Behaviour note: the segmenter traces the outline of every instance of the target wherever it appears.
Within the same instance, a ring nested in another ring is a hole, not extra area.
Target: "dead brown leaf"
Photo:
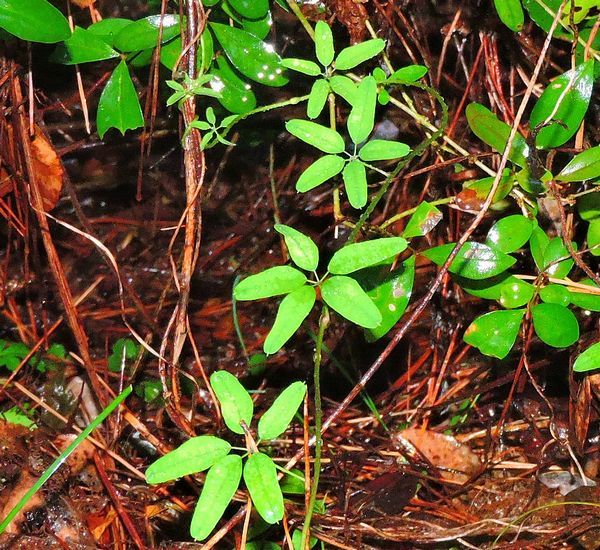
[[[59,199],[63,184],[64,172],[62,164],[54,148],[40,127],[35,125],[35,135],[32,141],[31,146],[34,167],[36,178],[43,201],[44,211],[50,211],[55,207]]]

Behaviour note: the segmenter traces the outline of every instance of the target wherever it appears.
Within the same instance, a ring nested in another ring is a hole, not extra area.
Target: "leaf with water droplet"
[[[466,330],[463,338],[465,342],[477,348],[483,354],[501,359],[505,358],[515,344],[525,309],[511,310],[494,311],[483,315],[474,320]]]

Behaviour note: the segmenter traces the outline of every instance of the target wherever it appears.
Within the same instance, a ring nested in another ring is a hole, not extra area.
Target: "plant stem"
[[[288,5],[293,13],[294,13],[310,37],[314,41],[315,39],[315,34],[313,29],[307,19],[302,12],[296,1],[297,0],[286,0]]]
[[[310,524],[314,511],[316,500],[321,466],[322,440],[321,434],[323,413],[321,399],[320,372],[324,335],[326,329],[329,324],[329,312],[327,306],[324,304],[319,321],[319,328],[317,336],[314,358],[314,385],[315,427],[315,449],[314,470],[308,507],[306,511],[300,548],[303,550],[308,549],[309,545]]]

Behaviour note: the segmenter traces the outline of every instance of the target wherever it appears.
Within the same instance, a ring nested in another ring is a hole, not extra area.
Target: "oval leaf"
[[[469,279],[485,279],[499,274],[513,265],[516,261],[514,258],[498,250],[492,248],[484,244],[473,242],[468,242],[463,245],[450,266],[449,271]],[[422,254],[438,265],[443,265],[449,256],[455,245],[453,242],[424,251]]]
[[[198,540],[203,540],[209,536],[221,518],[239,486],[242,474],[242,460],[240,456],[232,454],[221,459],[211,467],[207,474],[205,482],[193,515],[190,530],[191,536]]]
[[[334,56],[334,45],[332,32],[328,24],[321,20],[316,23],[315,30],[315,49],[317,58],[322,65],[326,67],[332,63]]]
[[[514,276],[507,272],[504,272],[494,277],[478,280],[470,279],[458,276],[453,277],[457,284],[467,293],[477,297],[489,300],[500,300],[502,288],[508,283],[514,283],[520,281]]]
[[[428,71],[427,67],[420,65],[410,65],[405,67],[398,69],[387,78],[387,82],[392,83],[410,83],[415,82],[424,76]]]
[[[348,103],[353,106],[356,102],[356,99],[358,87],[350,78],[342,75],[335,75],[330,78],[330,86],[333,92],[344,99]]]
[[[324,152],[332,154],[341,153],[344,151],[345,145],[343,138],[338,132],[329,128],[310,121],[299,119],[294,119],[286,122],[286,127],[287,131],[299,139],[315,147]]]
[[[520,307],[528,303],[533,297],[535,293],[535,287],[531,284],[516,278],[501,286],[500,292],[500,302],[503,307],[510,309]]]
[[[590,311],[600,312],[600,293],[584,292],[574,288],[571,291],[571,303],[582,309]],[[592,288],[590,289],[598,289],[594,282],[587,278],[578,282]]]
[[[144,122],[143,115],[137,94],[125,61],[121,60],[114,70],[101,95],[98,106],[97,117],[97,130],[101,139],[110,128],[116,128],[123,134],[129,129],[143,128]]]
[[[105,18],[87,27],[86,31],[102,39],[110,46],[114,46],[114,40],[117,34],[125,27],[132,23],[131,19],[117,18]]]
[[[225,370],[214,372],[210,378],[211,386],[221,406],[221,410],[226,426],[233,432],[239,434],[244,434],[244,431],[240,424],[243,420],[248,427],[251,422],[253,411],[253,402],[249,394],[235,376]]]
[[[266,440],[274,439],[280,436],[288,427],[303,400],[307,390],[305,383],[297,381],[293,383],[284,390],[276,399],[271,406],[263,415],[260,419],[258,425],[258,433],[260,438]]]
[[[253,453],[248,458],[244,467],[243,474],[245,483],[256,509],[262,518],[268,523],[273,524],[279,521],[283,518],[284,511],[283,496],[278,482],[276,468],[271,458],[262,453]]]
[[[295,71],[310,76],[318,76],[321,74],[321,70],[317,64],[312,61],[296,58],[286,58],[281,61],[282,66]]]
[[[514,252],[524,246],[530,239],[534,226],[532,221],[524,216],[520,215],[512,215],[501,219],[496,222],[489,231],[486,239],[486,243],[505,253],[509,253]]]
[[[481,316],[474,320],[465,332],[464,339],[465,342],[475,347],[485,355],[496,357],[502,359],[506,357],[514,345],[516,340],[525,310],[498,311],[494,311]]]
[[[359,158],[364,161],[368,162],[373,161],[390,160],[404,157],[411,151],[410,147],[402,142],[374,139],[367,142],[359,151]]]
[[[312,119],[317,118],[321,113],[325,105],[330,90],[328,81],[324,79],[319,79],[314,82],[310,92],[307,107],[307,116]]]
[[[568,309],[561,305],[550,303],[540,303],[533,307],[531,311],[535,331],[539,338],[546,344],[556,348],[562,348],[570,346],[578,340],[579,336],[579,326],[575,315]]]
[[[55,43],[67,39],[71,34],[68,21],[60,11],[45,0],[0,0],[0,27],[9,33],[23,40],[45,43]]]
[[[558,304],[564,306],[568,306],[571,302],[571,294],[569,290],[562,285],[556,284],[551,284],[542,288],[539,293],[540,297],[544,302]]]
[[[565,182],[582,181],[598,177],[600,176],[600,144],[586,150],[575,156],[563,169],[556,177],[557,180]]]
[[[548,275],[561,279],[567,276],[571,270],[574,264],[574,260],[570,256],[569,252],[563,242],[561,238],[557,237],[556,238],[550,239],[544,251],[543,260],[543,267],[542,271],[546,271]],[[574,248],[576,249],[576,243],[572,243]],[[558,262],[561,258],[566,258],[563,260]]]
[[[101,38],[90,32],[79,27],[75,27],[74,31],[70,37],[57,47],[51,58],[55,62],[69,65],[103,60],[117,57],[120,55]]]
[[[345,48],[340,52],[335,61],[335,66],[336,70],[349,70],[380,53],[385,48],[385,41],[382,39],[371,39]]]
[[[591,346],[578,356],[574,363],[573,368],[574,372],[586,372],[600,368],[600,341]]]
[[[383,238],[357,243],[346,245],[335,253],[329,263],[328,267],[328,271],[333,274],[340,275],[348,274],[361,269],[372,266],[396,255],[404,251],[407,247],[407,241],[401,237],[394,237],[390,238]]]
[[[161,24],[162,26],[162,32],[161,41],[165,42],[174,38],[180,34],[179,16],[172,14],[166,14],[162,17],[158,15],[150,16],[133,22],[121,30],[114,38],[114,47],[123,52],[131,52],[153,48],[157,46],[159,38]]]
[[[346,192],[350,203],[353,207],[358,209],[366,206],[368,191],[367,187],[366,170],[364,164],[358,160],[353,160],[348,162],[344,168],[342,175]]]
[[[237,301],[254,300],[271,297],[291,292],[302,286],[306,283],[306,276],[298,270],[290,266],[275,266],[255,275],[250,276],[238,283],[234,290],[234,296]]]
[[[210,23],[210,27],[214,32],[218,40],[230,61],[242,74],[251,79],[268,86],[283,86],[289,81],[284,75],[280,57],[273,48],[252,34],[238,28],[218,23]]]
[[[324,301],[333,309],[343,317],[362,327],[370,329],[376,328],[381,322],[382,318],[378,309],[358,283],[352,278],[344,276],[333,276],[325,281],[321,287],[321,294]]]
[[[316,290],[311,286],[306,285],[290,293],[284,298],[279,307],[274,324],[264,343],[263,350],[268,355],[276,353],[294,334],[311,311],[316,299]]]
[[[319,252],[317,247],[311,238],[305,235],[299,231],[289,226],[277,223],[274,227],[277,232],[284,236],[285,242],[292,260],[298,267],[308,271],[316,271],[319,260]]]
[[[594,256],[600,256],[600,219],[597,219],[590,222],[588,228],[586,237],[588,246],[590,250],[590,253]]]
[[[345,165],[345,159],[336,155],[327,155],[320,158],[307,168],[300,176],[296,184],[297,191],[302,192],[306,192],[320,185],[340,173],[343,169]]]
[[[510,29],[515,32],[521,31],[524,23],[524,13],[520,0],[494,0],[496,10],[501,21]]]
[[[148,467],[145,474],[147,483],[152,484],[161,483],[206,470],[230,452],[231,446],[228,442],[214,436],[198,436],[190,439],[172,451],[157,460]]]
[[[269,10],[269,0],[228,0],[228,3],[242,16],[249,19],[258,19],[264,17]]]
[[[540,148],[557,147],[563,144],[576,133],[583,119],[588,108],[593,88],[594,74],[594,61],[590,60],[555,78],[542,94],[536,103],[531,113],[529,126],[534,129],[543,124],[536,137],[536,146]]]
[[[347,126],[350,137],[355,144],[359,144],[367,139],[374,127],[375,110],[377,101],[377,83],[373,76],[367,76],[361,82],[358,87],[355,98],[356,99],[347,121]]]
[[[422,201],[416,209],[414,213],[409,220],[402,234],[403,237],[408,238],[419,236],[423,236],[428,233],[442,220],[443,216],[439,209],[426,201]]]

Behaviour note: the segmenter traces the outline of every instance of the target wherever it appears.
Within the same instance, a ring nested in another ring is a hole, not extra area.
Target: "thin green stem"
[[[379,228],[383,230],[401,219],[411,215],[416,211],[418,207],[415,207],[404,211],[390,218],[381,224]],[[444,198],[428,203],[432,206],[437,206],[451,203],[455,200],[454,196]]]
[[[291,10],[298,19],[310,37],[314,41],[315,39],[315,34],[313,29],[307,19],[302,12],[296,1],[297,0],[286,0],[287,3]]]
[[[317,336],[314,358],[314,379],[315,433],[315,449],[314,470],[309,502],[305,517],[300,548],[303,550],[308,548],[308,543],[310,531],[310,524],[314,511],[318,489],[321,465],[322,444],[323,444],[321,433],[323,412],[322,409],[320,379],[320,370],[322,358],[323,343],[325,331],[329,323],[329,310],[324,304],[319,321],[319,328]]]

